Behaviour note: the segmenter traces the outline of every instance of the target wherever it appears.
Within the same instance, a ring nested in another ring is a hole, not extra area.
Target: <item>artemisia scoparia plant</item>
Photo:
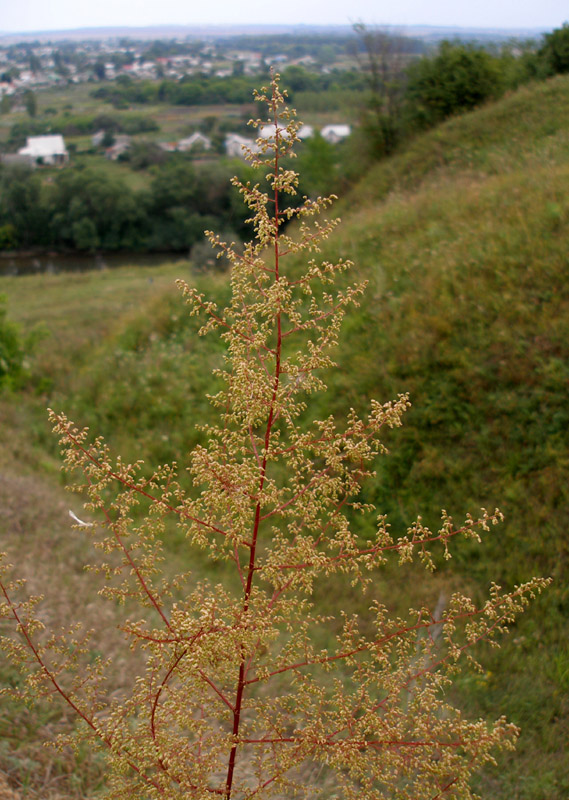
[[[538,579],[505,594],[496,586],[481,606],[456,593],[437,614],[421,607],[406,619],[393,618],[378,598],[362,601],[370,610],[363,635],[358,618],[340,612],[337,620],[321,616],[311,600],[315,588],[353,584],[365,589],[389,558],[405,562],[417,556],[431,569],[433,543],[447,547],[456,537],[476,538],[502,517],[497,510],[456,526],[444,512],[439,531],[430,531],[418,521],[397,539],[380,515],[372,537],[365,541],[350,528],[350,517],[374,511],[360,502],[360,487],[385,449],[381,442],[383,428],[399,426],[409,398],[383,404],[373,401],[366,417],[352,411],[342,423],[330,417],[307,422],[310,394],[326,390],[323,381],[344,315],[365,289],[361,284],[340,290],[333,285],[350,264],[318,260],[319,245],[336,225],[323,219],[332,198],[297,198],[298,175],[288,167],[299,127],[275,79],[256,99],[267,106],[274,136],[260,139],[247,158],[260,172],[259,184],[236,183],[251,213],[255,236],[241,254],[210,233],[210,239],[231,262],[232,300],[222,310],[184,282],[179,282],[192,313],[203,316],[202,334],[219,334],[226,345],[221,391],[210,399],[219,413],[219,424],[204,428],[207,445],[194,448],[187,466],[193,481],[192,493],[182,490],[174,465],[159,467],[149,479],[140,467],[112,457],[107,444],[76,428],[63,414],[50,413],[65,452],[66,468],[81,476],[78,485],[94,523],[88,529],[102,551],[103,598],[141,606],[138,615],[121,623],[128,645],[143,652],[144,671],[132,680],[130,694],[113,697],[105,682],[106,662],[82,660],[89,647],[80,628],[46,638],[33,601],[19,600],[19,586],[4,579],[2,614],[16,622],[18,637],[4,637],[4,648],[26,670],[25,690],[32,697],[53,694],[73,709],[80,722],[70,739],[85,737],[106,753],[108,765],[107,797],[144,800],[235,799],[303,797],[428,800],[472,797],[468,779],[501,748],[512,748],[517,730],[505,722],[468,721],[445,700],[445,691],[473,645],[501,633],[546,582]],[[235,568],[237,589],[182,575],[167,581],[162,568],[162,539],[166,518],[176,518],[190,548],[198,548]]]

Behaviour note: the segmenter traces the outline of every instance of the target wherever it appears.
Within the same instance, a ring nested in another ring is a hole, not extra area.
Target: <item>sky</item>
[[[569,5],[566,0],[540,0],[534,3],[518,0],[402,0],[387,2],[380,0],[254,0],[149,0],[0,0],[0,32],[17,32],[59,30],[88,27],[167,25],[294,24],[349,25],[360,20],[370,25],[423,25],[496,28],[558,28],[569,17]]]

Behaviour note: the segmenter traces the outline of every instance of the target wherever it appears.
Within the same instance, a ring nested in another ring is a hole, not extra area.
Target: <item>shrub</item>
[[[455,538],[474,539],[502,518],[498,510],[456,526],[443,510],[440,530],[431,532],[418,520],[398,538],[391,535],[387,521],[380,514],[374,535],[363,541],[350,525],[350,517],[374,511],[361,502],[360,487],[383,448],[383,429],[398,426],[409,403],[406,395],[384,404],[374,401],[366,418],[352,411],[341,426],[331,417],[312,421],[306,404],[311,394],[326,389],[322,380],[346,310],[357,303],[364,285],[333,288],[349,264],[319,263],[311,256],[335,224],[321,218],[331,201],[321,198],[283,207],[282,197],[295,197],[298,176],[281,165],[294,144],[297,125],[274,80],[271,92],[261,94],[278,134],[249,159],[269,179],[269,192],[248,181],[239,188],[253,216],[256,238],[239,254],[210,235],[232,264],[232,299],[222,311],[185,283],[179,282],[193,314],[204,316],[202,335],[217,329],[226,345],[225,366],[216,372],[223,386],[211,399],[220,416],[219,424],[202,428],[206,444],[195,446],[188,467],[193,487],[186,490],[174,464],[146,473],[141,465],[114,459],[100,437],[92,441],[61,414],[50,415],[63,446],[67,467],[82,476],[77,486],[96,522],[77,522],[105,553],[99,569],[106,580],[101,594],[113,603],[138,603],[143,608],[121,626],[133,647],[142,651],[146,668],[125,697],[105,687],[106,662],[89,651],[88,636],[78,628],[66,635],[43,638],[34,600],[18,600],[19,585],[2,582],[3,614],[16,623],[21,639],[4,638],[6,651],[23,666],[27,696],[57,695],[74,710],[82,724],[70,741],[85,735],[107,754],[110,798],[246,798],[290,795],[362,798],[472,797],[468,778],[500,748],[511,748],[517,731],[502,718],[493,723],[467,721],[445,698],[445,691],[478,641],[494,641],[546,582],[536,579],[506,595],[495,585],[481,606],[457,593],[433,610],[419,608],[405,620],[392,617],[376,591],[377,571],[392,557],[404,563],[418,557],[429,571],[434,568],[433,548],[440,543],[445,554]],[[215,586],[184,574],[170,579],[161,567],[165,526],[173,516],[192,546],[219,566],[233,567],[234,579]],[[311,596],[341,585],[343,579],[369,593],[369,620],[339,612],[338,619],[321,615]],[[294,217],[299,221],[299,237],[283,232],[281,223]],[[303,269],[287,256],[307,256]]]
[[[24,347],[16,325],[7,320],[6,299],[4,295],[0,295],[0,390],[6,386],[13,385],[14,381],[22,374],[24,355]]]
[[[544,63],[550,74],[565,73],[569,72],[569,23],[565,22],[562,27],[554,30],[549,34],[545,35],[543,45],[538,52],[539,57]]]
[[[474,108],[487,100],[500,95],[502,91],[502,77],[498,59],[483,49],[467,45],[443,42],[434,57],[424,57],[409,66],[406,93],[408,113],[412,127],[429,127],[451,116]]]

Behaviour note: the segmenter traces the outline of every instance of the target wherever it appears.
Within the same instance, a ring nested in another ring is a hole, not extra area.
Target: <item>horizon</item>
[[[96,6],[80,5],[71,0],[54,0],[48,5],[37,0],[25,0],[20,4],[8,4],[8,0],[0,0],[2,11],[1,34],[9,35],[49,34],[70,31],[124,28],[173,28],[294,27],[349,27],[361,21],[370,26],[493,30],[546,31],[561,26],[569,16],[566,4],[558,0],[543,0],[538,7],[520,8],[517,0],[481,0],[475,7],[458,5],[452,0],[403,0],[396,9],[379,9],[375,0],[353,0],[348,6],[338,0],[289,0],[287,4],[269,6],[256,0],[247,0],[239,6],[226,0],[217,0],[202,7],[190,6],[180,0],[162,0],[159,9],[153,4],[138,0],[101,0]]]
[[[314,24],[304,23],[240,23],[196,24],[166,23],[142,25],[108,25],[55,28],[13,31],[0,29],[0,44],[16,44],[34,39],[51,41],[52,39],[101,40],[119,37],[144,40],[155,38],[200,37],[264,35],[301,35],[304,31],[318,35],[346,35],[353,32],[353,24]],[[366,22],[369,27],[378,27],[412,37],[436,36],[444,38],[445,32],[450,36],[455,35],[490,36],[494,34],[499,38],[509,37],[522,39],[542,35],[554,29],[546,26],[526,27],[513,26],[501,27],[422,24],[398,25],[394,24],[375,26]]]

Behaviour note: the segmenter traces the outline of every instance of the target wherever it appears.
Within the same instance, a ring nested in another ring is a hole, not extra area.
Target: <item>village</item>
[[[275,36],[274,47],[256,49],[240,46],[239,37],[233,40],[176,38],[171,40],[139,41],[125,38],[104,40],[88,39],[77,41],[64,39],[60,41],[3,43],[0,35],[0,96],[16,98],[25,91],[72,84],[112,81],[121,76],[139,80],[179,80],[189,75],[209,75],[222,78],[238,75],[252,76],[266,71],[268,67],[301,66],[325,73],[332,69],[345,68],[351,64],[345,53],[345,37],[334,36],[332,41],[295,48],[291,54],[278,52],[278,40]]]
[[[34,170],[37,166],[62,166],[69,161],[69,152],[65,144],[64,138],[60,133],[28,137],[26,146],[19,149],[16,154],[3,154],[0,158],[4,165],[23,164]],[[210,138],[197,131],[189,136],[174,142],[160,142],[158,146],[165,152],[202,153],[212,150],[212,142]],[[254,139],[236,133],[228,133],[225,138],[225,154],[232,158],[244,158],[247,151],[258,153],[262,146]],[[119,135],[110,139],[114,142],[104,149],[104,156],[111,161],[117,161],[131,146],[131,137],[127,135]],[[327,143],[336,144],[349,136],[351,131],[351,126],[346,124],[332,124],[323,127],[319,133]],[[301,141],[315,136],[314,126],[302,125],[297,134]],[[94,147],[101,147],[105,142],[108,132],[101,130],[93,135],[91,140]],[[259,130],[260,138],[269,140],[275,137],[275,126],[264,126]]]
[[[354,60],[349,54],[348,37],[336,35],[315,41],[298,37],[246,37],[193,39],[186,37],[148,41],[123,38],[11,42],[0,40],[0,162],[5,165],[26,165],[30,167],[61,167],[73,161],[75,154],[92,154],[112,162],[128,160],[134,144],[154,149],[153,161],[160,160],[161,154],[183,153],[195,158],[243,158],[246,150],[256,152],[255,136],[243,127],[242,120],[227,112],[227,103],[243,107],[252,97],[252,87],[273,68],[290,73],[294,87],[321,93],[321,105],[329,84],[333,86],[353,74]],[[333,146],[350,137],[354,121],[337,113],[315,115],[298,133],[302,142],[319,135]],[[208,107],[192,126],[189,113],[184,115],[184,125],[166,124],[151,106]],[[122,126],[125,112],[141,109],[145,118],[142,125]],[[222,125],[203,124],[206,114],[222,114]],[[264,139],[272,134],[266,127],[260,133]],[[101,110],[85,119],[85,110]],[[110,105],[117,113],[110,115],[105,109]]]

